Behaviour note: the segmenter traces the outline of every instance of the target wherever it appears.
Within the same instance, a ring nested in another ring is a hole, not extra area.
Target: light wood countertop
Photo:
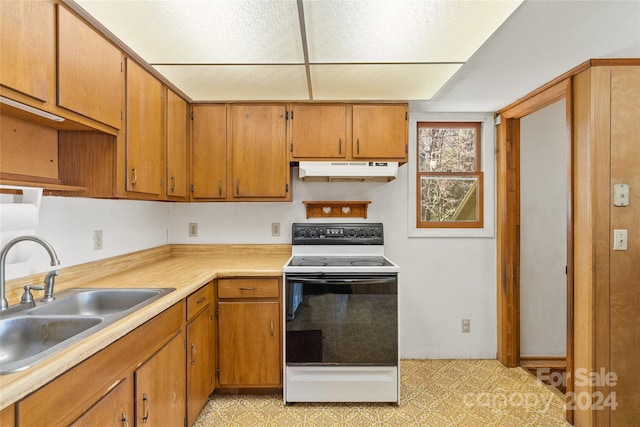
[[[86,338],[77,344],[55,354],[24,371],[0,376],[0,409],[10,405],[109,345],[174,304],[182,300],[205,284],[218,277],[281,277],[283,267],[290,255],[290,245],[168,245],[164,247],[132,254],[133,260],[127,255],[118,257],[117,262],[109,260],[94,262],[82,267],[69,267],[69,279],[60,286],[56,285],[56,292],[72,287],[109,288],[176,288],[174,291]],[[63,268],[60,279],[66,274]],[[33,283],[25,279],[23,283]]]

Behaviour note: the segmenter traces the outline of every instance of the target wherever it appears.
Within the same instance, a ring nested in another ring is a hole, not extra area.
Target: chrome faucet
[[[0,311],[8,310],[8,302],[5,296],[5,265],[8,252],[14,245],[22,241],[32,241],[41,245],[48,253],[51,259],[51,266],[55,266],[61,264],[54,249],[48,242],[43,239],[36,236],[19,236],[8,242],[0,251]],[[55,276],[59,274],[59,270],[56,270],[47,274],[45,281],[45,298],[49,300],[53,299],[53,288]]]

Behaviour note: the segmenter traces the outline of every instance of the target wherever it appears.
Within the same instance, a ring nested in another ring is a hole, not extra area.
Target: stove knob
[[[356,229],[348,229],[347,232],[348,237],[356,237],[357,233]]]

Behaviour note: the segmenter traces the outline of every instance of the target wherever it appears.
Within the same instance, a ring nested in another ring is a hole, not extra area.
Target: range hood
[[[396,178],[398,171],[398,162],[368,162],[364,161],[360,162],[332,161],[314,161],[310,162],[302,161],[299,164],[299,176],[302,181],[309,182],[367,182],[378,181],[387,182]]]

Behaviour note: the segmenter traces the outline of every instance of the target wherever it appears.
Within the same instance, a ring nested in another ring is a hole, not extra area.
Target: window
[[[416,162],[416,228],[483,228],[483,177],[481,157],[481,122],[417,122]]]

